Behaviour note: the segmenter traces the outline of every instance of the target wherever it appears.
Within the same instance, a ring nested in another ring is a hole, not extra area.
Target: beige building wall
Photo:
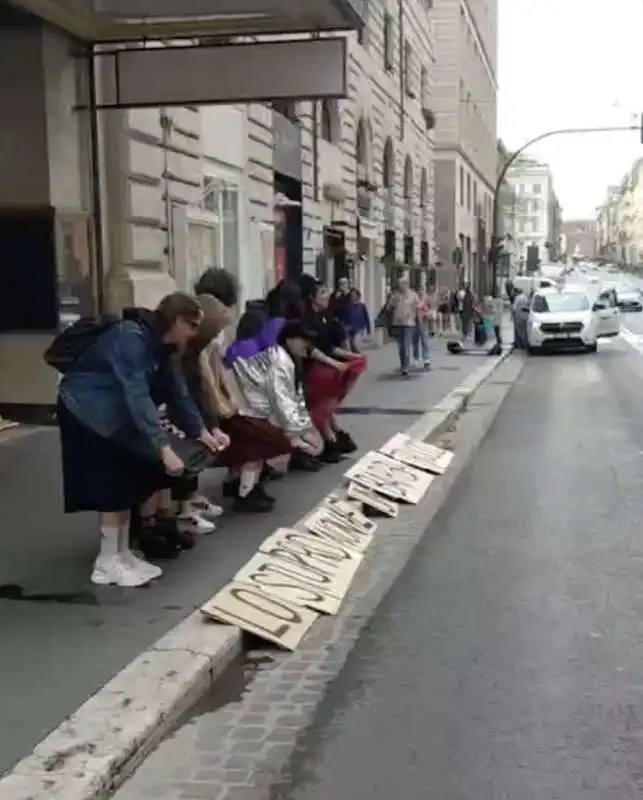
[[[433,89],[437,123],[435,132],[437,188],[436,192],[437,224],[438,233],[436,237],[441,261],[452,265],[453,251],[464,243],[463,262],[466,277],[470,278],[474,266],[472,257],[477,245],[477,218],[481,217],[486,223],[489,246],[492,222],[492,199],[497,169],[497,0],[433,0],[432,12],[437,60]]]

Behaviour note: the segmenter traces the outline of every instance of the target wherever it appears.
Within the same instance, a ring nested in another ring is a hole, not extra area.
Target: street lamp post
[[[528,141],[515,151],[509,155],[498,175],[493,196],[492,235],[489,256],[489,262],[492,268],[492,290],[494,298],[499,295],[498,284],[498,260],[500,252],[499,247],[502,237],[500,233],[500,195],[503,184],[510,168],[520,155],[535,144],[545,139],[560,135],[585,134],[631,131],[640,131],[639,125],[632,125],[628,126],[580,128],[568,128],[548,131],[539,135]]]

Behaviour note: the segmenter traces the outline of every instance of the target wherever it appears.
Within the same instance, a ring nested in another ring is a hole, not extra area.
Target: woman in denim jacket
[[[184,464],[172,449],[158,412],[158,406],[165,402],[172,418],[188,436],[196,439],[215,452],[221,443],[206,429],[201,415],[189,395],[184,380],[175,366],[172,353],[183,350],[198,333],[203,314],[200,304],[193,298],[179,292],[164,297],[155,311],[132,309],[124,313],[123,318],[109,327],[77,358],[60,381],[58,403],[58,417],[61,439],[65,508],[66,512],[96,511],[100,514],[101,547],[93,569],[92,582],[99,585],[140,586],[161,575],[161,570],[137,557],[129,548],[129,510],[169,484],[169,478],[184,472]]]

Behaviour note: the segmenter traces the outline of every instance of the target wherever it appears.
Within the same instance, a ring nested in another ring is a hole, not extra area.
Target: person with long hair
[[[94,584],[133,587],[144,585],[161,575],[161,569],[141,559],[130,549],[129,512],[161,489],[168,488],[171,477],[184,473],[185,465],[173,448],[159,416],[158,406],[166,402],[189,437],[199,440],[209,451],[216,452],[219,446],[190,397],[182,377],[172,364],[173,354],[184,349],[198,333],[203,316],[203,309],[194,297],[178,292],[166,296],[155,310],[129,309],[123,313],[123,318],[106,326],[78,352],[63,374],[59,387],[57,414],[61,440],[65,509],[67,513],[93,511],[99,514],[101,541],[91,578]]]
[[[315,333],[316,338],[306,363],[305,380],[306,401],[313,423],[324,439],[323,461],[336,464],[344,455],[355,451],[357,446],[349,433],[339,426],[336,416],[339,407],[367,366],[366,358],[343,348],[343,344],[346,340],[346,332],[342,324],[328,314],[330,294],[322,282],[309,275],[302,275],[299,282],[303,307],[303,321],[307,328]]]
[[[235,506],[238,510],[263,513],[272,510],[275,501],[265,491],[261,478],[265,463],[297,450],[313,458],[322,447],[308,412],[303,392],[303,365],[314,337],[299,320],[269,319],[261,309],[251,309],[244,314],[239,322],[236,341],[227,348],[222,362],[215,365],[210,378],[211,386],[220,388],[234,411],[219,424],[230,437],[231,444],[219,460],[231,470],[224,492],[235,497]],[[232,382],[226,386],[222,369],[229,369]]]

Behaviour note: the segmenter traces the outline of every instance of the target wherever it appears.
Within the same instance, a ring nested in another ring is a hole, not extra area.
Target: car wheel
[[[596,353],[598,348],[597,343],[592,343],[594,344],[588,345],[586,347],[586,352],[591,353]]]
[[[528,354],[531,356],[539,355],[541,352],[541,348],[530,346],[528,346],[527,349]]]

